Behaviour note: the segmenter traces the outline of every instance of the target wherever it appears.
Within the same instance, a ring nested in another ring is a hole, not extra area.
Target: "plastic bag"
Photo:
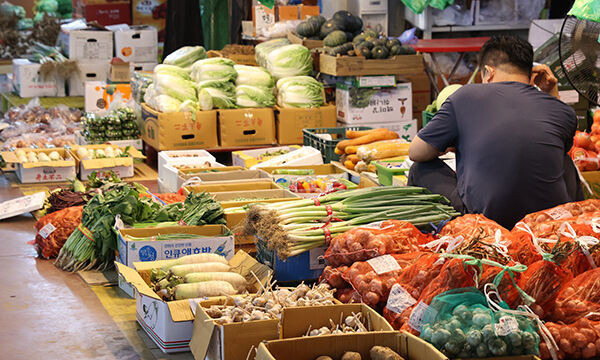
[[[555,321],[560,321],[569,324],[574,322],[590,313],[600,313],[600,292],[598,290],[600,286],[600,268],[589,271],[576,277],[563,288],[557,298],[551,317]]]
[[[393,220],[389,220],[376,225],[363,227],[354,228],[339,235],[332,239],[328,249],[325,253],[324,257],[328,264],[333,266],[346,265],[350,265],[357,261],[363,261],[386,254],[396,254],[414,252],[419,252],[419,243],[428,238],[409,222]]]
[[[36,222],[35,227],[37,231],[35,242],[39,255],[47,259],[53,258],[57,257],[62,247],[68,238],[81,221],[83,206],[67,208],[54,212],[43,217]]]
[[[420,14],[426,9],[430,2],[430,0],[402,0],[402,3],[412,11],[417,14]]]
[[[436,296],[422,315],[421,338],[431,343],[450,358],[458,357],[463,358],[517,355],[537,355],[539,351],[539,336],[537,332],[535,322],[529,318],[527,313],[508,309],[506,304],[501,303],[496,307],[491,307],[484,294],[475,288],[463,288],[448,291]]]
[[[597,359],[600,354],[600,322],[590,320],[586,318],[582,318],[570,325],[560,324],[550,322],[546,322],[545,324],[558,348],[557,354],[559,359]],[[544,360],[552,359],[547,342],[543,340],[540,344],[540,349],[539,356]]]
[[[588,20],[596,22],[600,22],[600,0],[575,0],[573,6],[568,14],[584,20]]]

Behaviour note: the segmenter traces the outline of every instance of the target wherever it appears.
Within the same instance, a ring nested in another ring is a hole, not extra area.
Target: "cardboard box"
[[[130,72],[131,64],[126,62],[115,62],[110,64],[110,72],[109,79],[111,83],[130,83]]]
[[[234,192],[245,191],[265,190],[274,189],[282,189],[278,184],[273,183],[271,179],[265,179],[257,179],[237,180],[223,181],[216,183],[188,186],[184,187],[184,193],[188,194],[191,192],[203,192],[215,193],[236,191]]]
[[[320,14],[320,10],[319,6],[299,5],[300,16],[300,20],[306,20],[308,17],[313,16],[317,16]]]
[[[105,172],[112,171],[121,178],[132,177],[134,176],[134,159],[142,159],[146,157],[136,149],[132,148],[127,149],[129,156],[125,157],[106,158],[94,159],[80,159],[77,154],[78,148],[83,147],[87,149],[104,149],[112,145],[98,144],[100,145],[73,146],[70,150],[71,154],[75,160],[78,171],[79,177],[81,180],[85,180],[92,172],[96,171],[98,177],[105,177]],[[126,149],[122,148],[120,149],[124,151]]]
[[[204,150],[180,150],[178,151],[163,151],[159,152],[157,157],[158,167],[157,165],[159,179],[162,180],[165,186],[170,189],[177,187],[179,170],[186,167],[195,168],[205,167],[212,168],[220,168],[225,166],[216,162],[214,156]],[[178,187],[175,191],[179,189]]]
[[[277,131],[277,135],[278,143],[283,145],[288,144],[303,144],[303,134],[302,129],[307,128],[336,127],[336,106],[332,105],[326,105],[318,108],[284,108],[276,107]]]
[[[364,304],[338,304],[334,305],[305,307],[284,308],[282,314],[280,336],[281,339],[305,337],[308,329],[318,329],[322,327],[332,328],[331,320],[337,325],[340,324],[340,319],[344,319],[348,316],[361,313],[363,319],[368,319],[367,326],[370,326],[370,331],[395,331],[387,320],[370,307]]]
[[[395,351],[406,360],[449,360],[446,356],[437,350],[434,346],[415,336],[406,332],[375,332],[307,337],[268,341],[260,344],[257,351],[256,360],[280,360],[289,359],[289,354],[294,354],[294,360],[313,360],[322,355],[338,359],[347,351],[354,351],[360,353],[363,359],[369,359],[369,351],[374,346],[386,346]]]
[[[191,306],[197,304],[189,300],[163,301],[150,287],[150,270],[160,265],[163,261],[147,262],[134,263],[135,269],[119,263],[115,262],[118,273],[123,279],[122,283],[126,286],[135,288],[136,306],[136,316],[138,323],[163,352],[167,353],[189,351],[189,344],[194,328],[193,322],[194,318]],[[246,253],[239,250],[229,262],[232,270],[247,278],[251,287],[250,291],[257,291],[260,287],[252,274],[253,272],[262,282],[266,282],[269,272],[268,268],[260,264]]]
[[[367,123],[369,122],[353,124],[351,125],[356,126],[362,126],[360,125],[368,126],[374,128],[386,128],[399,134],[400,138],[408,142],[412,140],[416,135],[418,131],[418,123],[417,119],[413,119],[406,121],[391,122],[373,123]],[[349,124],[339,122],[337,125],[341,127],[349,126]]]
[[[257,238],[256,245],[257,250],[256,259],[260,262],[268,266],[273,269],[274,277],[279,283],[284,282],[309,281],[313,281],[318,279],[326,265],[323,257],[327,248],[326,246],[318,247],[302,253],[298,255],[289,257],[284,261],[279,258],[274,251],[268,249],[262,239]]]
[[[195,359],[200,360],[208,359],[231,360],[242,360],[247,359],[252,347],[256,348],[262,340],[273,340],[279,338],[279,319],[273,319],[225,324],[221,325],[214,322],[204,309],[209,308],[213,305],[229,305],[233,303],[233,298],[219,298],[200,302],[196,311],[196,315],[194,325],[193,335],[189,345]]]
[[[103,26],[119,24],[131,24],[131,7],[130,0],[91,0],[79,0],[74,2],[73,14],[75,19],[76,18],[84,19],[88,21],[94,21]]]
[[[76,176],[76,164],[75,160],[69,152],[62,148],[55,148],[53,149],[23,149],[26,153],[33,152],[37,154],[42,153],[49,154],[54,151],[57,151],[63,160],[47,162],[30,162],[22,163],[15,152],[11,151],[0,152],[3,158],[6,163],[15,164],[15,170],[17,177],[21,183],[35,183],[58,182],[63,182]]]
[[[115,101],[122,102],[126,102],[131,99],[131,88],[130,84],[108,84],[104,81],[89,81],[85,83],[84,108],[86,112],[102,113],[108,109],[110,104]]]
[[[60,33],[57,41],[63,53],[71,59],[80,60],[111,60],[113,56],[113,33],[103,28],[92,27],[88,27],[86,23],[82,21],[74,21],[74,22],[62,25]],[[87,19],[91,21],[94,19]]]
[[[250,204],[258,202],[265,203],[271,203],[285,201],[292,201],[301,199],[297,195],[287,190],[279,189],[252,190],[219,192],[211,194],[215,200],[219,202],[223,208],[239,207],[246,206]],[[227,225],[230,229],[235,229],[237,225],[243,222],[246,217],[246,213],[233,213],[231,214],[225,214]],[[235,235],[235,245],[254,244],[254,238],[250,236]]]
[[[52,74],[45,77],[40,73],[41,64],[33,63],[26,59],[12,59],[13,87],[15,91],[19,96],[24,98],[29,97],[60,97],[65,96],[65,85],[64,80],[56,74]]]
[[[353,85],[339,84],[336,89],[336,97],[337,119],[341,122],[354,125],[359,124],[383,123],[390,122],[409,121],[413,119],[412,102],[412,88],[410,83],[399,83],[396,87],[374,88],[360,88]],[[367,104],[366,97],[370,95]]]
[[[249,168],[259,163],[288,152],[294,150],[298,149],[301,147],[296,145],[286,146],[267,148],[253,150],[249,150],[237,151],[232,152],[232,163],[234,166],[238,166],[246,168]]]
[[[119,229],[118,233],[119,251],[115,260],[127,266],[132,267],[134,262],[165,260],[175,259],[183,256],[202,253],[215,253],[223,256],[229,260],[234,256],[234,240],[229,229],[222,225],[206,225],[204,226],[179,226]],[[152,240],[148,241],[130,240],[127,236],[138,238],[154,236],[161,234],[183,234],[198,234],[198,238],[189,238],[174,240]]]
[[[152,72],[155,67],[158,63],[155,61],[151,61],[153,62],[130,62],[129,64],[130,66],[129,70],[130,76],[135,72],[140,71],[148,71]]]
[[[126,140],[108,140],[103,144],[108,144],[123,148],[129,146],[141,151],[143,148],[143,144],[141,139],[130,139]],[[98,143],[92,143],[88,142],[86,138],[82,135],[80,131],[76,131],[74,135],[75,135],[75,141],[77,145],[95,145]]]
[[[200,111],[195,114],[195,120],[193,114],[188,112],[166,113],[161,113],[156,111],[145,104],[142,104],[142,117],[145,129],[142,132],[142,138],[147,144],[160,151],[165,150],[176,150],[206,148],[213,148],[218,147],[217,126],[217,110],[205,111]]]
[[[274,112],[272,108],[258,108],[256,109],[248,108],[246,109],[218,110],[219,122],[220,143],[221,147],[233,147],[253,145],[269,145],[277,143],[275,132],[275,125]]]
[[[158,44],[157,29],[153,27],[141,25],[137,26],[127,27],[127,29],[118,29],[114,31],[115,55],[124,61],[129,62],[156,62],[158,57]]]
[[[185,182],[193,178],[193,184],[199,184],[238,180],[259,179],[272,179],[268,174],[261,170],[249,170],[241,169],[234,171],[208,172],[198,172],[198,170],[189,172],[185,172],[179,171],[179,181]]]
[[[299,7],[295,5],[279,5],[276,7],[277,11],[277,15],[278,21],[298,20],[299,18]]]
[[[305,38],[300,37],[300,36],[293,32],[289,32],[287,35],[287,39],[293,44],[299,44],[304,46],[310,49],[321,48],[323,48],[323,40],[316,40]]]
[[[323,157],[320,151],[312,147],[304,146],[300,148],[279,156],[273,157],[251,167],[252,169],[266,167],[290,166],[305,165],[319,165],[323,164]]]
[[[78,69],[79,71],[72,75],[68,80],[68,88],[69,96],[84,96],[85,92],[85,83],[88,81],[97,81],[106,82],[108,78],[109,65],[108,61],[100,60],[96,61],[88,60],[78,60]]]
[[[148,25],[156,28],[158,32],[158,42],[164,42],[165,38],[166,21],[167,11],[167,0],[132,0],[132,25]]]
[[[337,76],[353,76],[376,75],[407,74],[424,71],[423,55],[400,55],[392,57],[388,59],[367,59],[363,57],[355,56],[333,56],[322,53],[319,60],[319,71],[325,74]]]

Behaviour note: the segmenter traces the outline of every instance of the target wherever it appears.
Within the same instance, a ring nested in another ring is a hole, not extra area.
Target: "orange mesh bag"
[[[552,345],[549,346],[543,339],[540,343],[540,358],[544,360],[552,359],[550,349],[554,350],[559,359],[596,359],[600,358],[600,322],[590,320],[586,318],[581,318],[574,323],[569,325],[551,322],[546,322],[545,325],[552,337],[557,347],[557,349]]]
[[[332,266],[349,265],[357,261],[364,261],[379,256],[387,254],[399,254],[419,251],[418,245],[429,238],[409,222],[393,220],[383,221],[379,226],[367,227],[360,227],[354,228],[339,235],[332,239],[324,256],[325,260]]]
[[[328,284],[332,287],[338,289],[342,289],[347,288],[350,286],[343,277],[344,272],[348,270],[348,266],[333,267],[329,265],[324,268],[324,269],[319,279],[320,283],[324,282]]]
[[[600,313],[600,268],[596,268],[576,277],[571,281],[560,291],[553,309],[551,317],[554,321],[559,321],[569,324],[591,313]]]
[[[140,193],[140,197],[142,197],[153,198],[152,194],[153,195],[167,204],[170,204],[178,202],[184,202],[186,198],[186,195],[174,193],[161,193],[151,194],[147,192],[143,192],[145,193]]]
[[[70,207],[54,212],[43,217],[38,220],[35,225],[37,232],[35,242],[39,255],[47,259],[53,258],[57,257],[62,247],[68,238],[81,221],[83,206],[78,206],[74,207]]]
[[[334,297],[340,301],[340,302],[345,303],[359,303],[361,302],[361,298],[357,291],[352,288],[346,288],[342,289],[338,289],[335,293]]]
[[[578,216],[587,213],[592,213],[596,211],[600,211],[600,199],[589,199],[584,201],[568,203],[551,208],[526,215],[521,221],[534,230],[539,224],[549,221],[565,219]]]
[[[487,218],[480,214],[467,214],[449,221],[439,232],[439,237],[448,236],[456,237],[461,236],[467,240],[471,239],[476,236],[482,239],[490,238],[490,242],[495,241],[496,231],[500,230],[502,237],[507,240],[510,239],[510,231],[509,231],[494,221]]]

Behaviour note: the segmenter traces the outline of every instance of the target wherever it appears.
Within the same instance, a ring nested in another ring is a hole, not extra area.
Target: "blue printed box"
[[[229,260],[234,254],[234,237],[228,228],[223,225],[207,225],[203,226],[179,226],[123,229],[119,230],[119,251],[116,261],[132,268],[134,262],[140,262],[175,259],[183,256],[204,253],[214,253],[222,255]],[[160,235],[168,234],[185,234],[179,238],[162,240]]]

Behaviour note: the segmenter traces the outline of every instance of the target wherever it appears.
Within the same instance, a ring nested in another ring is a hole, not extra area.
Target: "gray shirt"
[[[516,82],[501,82],[489,84],[474,84],[463,86],[444,103],[436,115],[418,134],[421,139],[441,152],[452,146],[456,147],[458,192],[469,213],[481,213],[509,229],[526,214],[545,209],[574,200],[570,199],[563,178],[565,153],[571,148],[577,122],[574,110],[563,102],[527,84]]]

